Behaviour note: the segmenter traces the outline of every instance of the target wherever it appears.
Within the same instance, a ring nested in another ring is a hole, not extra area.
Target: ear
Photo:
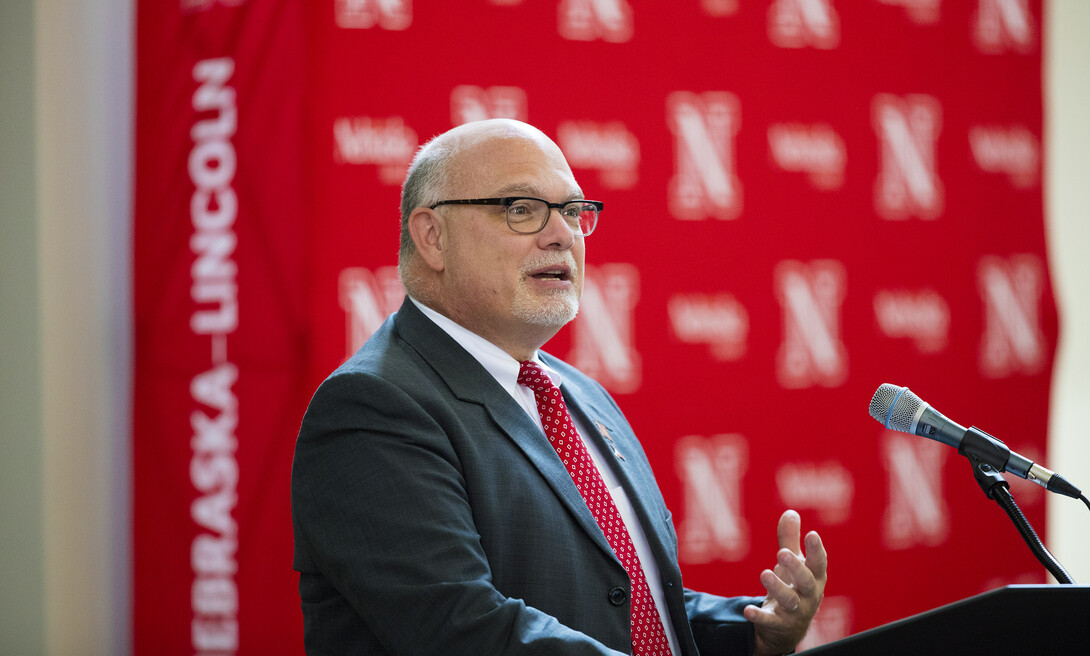
[[[415,209],[410,215],[408,228],[411,236],[421,260],[425,262],[429,268],[437,272],[441,271],[445,268],[444,253],[446,242],[445,220],[443,216],[434,210],[424,207]]]

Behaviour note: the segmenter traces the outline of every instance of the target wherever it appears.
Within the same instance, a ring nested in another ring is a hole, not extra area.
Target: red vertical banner
[[[304,351],[300,347],[306,326],[301,245],[305,241],[302,120],[304,39],[299,2],[264,0],[178,0],[137,3],[137,99],[134,304],[135,338],[134,411],[134,651],[138,654],[280,654],[287,644],[299,644],[301,622],[293,589],[287,479],[296,429],[306,398],[301,385]]]

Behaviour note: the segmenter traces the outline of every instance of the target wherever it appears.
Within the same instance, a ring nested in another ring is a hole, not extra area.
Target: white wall
[[[1050,424],[1048,466],[1078,485],[1090,496],[1090,292],[1086,291],[1090,278],[1090,95],[1090,1],[1081,0],[1048,0],[1047,5],[1045,84],[1046,99],[1045,144],[1046,211],[1052,276],[1061,319],[1058,359],[1054,375]],[[1080,502],[1049,494],[1047,546],[1078,583],[1090,584],[1090,511]]]
[[[35,186],[37,163],[35,145],[33,22],[33,0],[12,0],[0,3],[0,555],[0,645],[16,654],[40,654],[44,644],[44,578],[41,461],[42,405],[40,395],[39,355],[41,351],[36,247],[38,235]]]
[[[0,641],[6,653],[119,655],[129,652],[128,423],[130,347],[129,240],[131,164],[132,0],[0,0],[0,422],[0,549]],[[1053,278],[1063,321],[1047,465],[1090,489],[1090,304],[1084,289],[1090,277],[1090,131],[1090,1],[1054,0],[1046,3],[1047,207]],[[1090,582],[1090,516],[1078,501],[1050,497],[1048,545],[1079,582]]]
[[[3,483],[3,576],[0,580],[0,652],[16,654],[112,655],[129,653],[129,491],[130,247],[133,0],[0,0],[0,38],[3,49],[0,161],[3,261],[0,349],[0,479]]]
[[[123,653],[128,651],[129,492],[130,298],[133,17],[131,0],[40,0],[35,3],[35,33],[38,177],[39,272],[42,336],[43,471],[46,647],[50,654]]]

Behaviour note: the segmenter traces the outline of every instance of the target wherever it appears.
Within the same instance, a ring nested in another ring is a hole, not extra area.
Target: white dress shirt
[[[521,364],[499,347],[411,297],[409,298],[416,306],[476,359],[482,365],[525,411],[544,436],[533,390],[517,383]],[[573,413],[572,419],[610,493],[628,531],[644,571],[646,581],[663,624],[672,653],[679,654],[680,650],[676,634],[669,619],[659,572],[645,533],[623,488],[610,467],[605,465],[604,456],[593,441],[586,439],[587,429]],[[543,369],[558,388],[563,383],[561,375],[543,363],[536,352],[531,360]]]

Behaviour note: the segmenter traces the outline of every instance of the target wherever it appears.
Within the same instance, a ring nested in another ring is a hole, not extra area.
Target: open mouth
[[[534,273],[530,276],[538,280],[555,281],[568,281],[570,278],[570,273],[568,269],[561,267],[556,268],[544,269]]]

